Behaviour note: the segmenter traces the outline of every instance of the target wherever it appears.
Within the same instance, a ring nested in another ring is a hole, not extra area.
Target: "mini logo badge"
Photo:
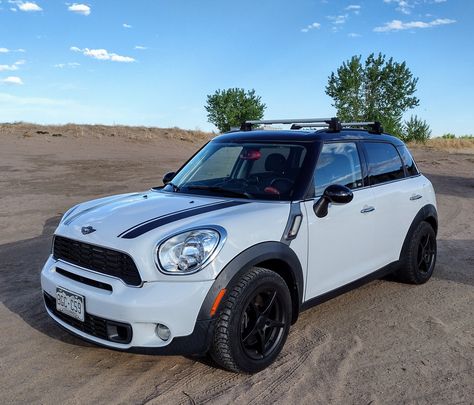
[[[81,231],[83,235],[86,235],[92,233],[96,231],[96,229],[91,226],[85,226],[81,228]]]

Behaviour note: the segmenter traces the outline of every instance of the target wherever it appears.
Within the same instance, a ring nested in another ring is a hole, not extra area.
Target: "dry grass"
[[[20,122],[18,123],[8,123],[0,124],[0,136],[4,135],[9,136],[20,136],[25,138],[34,137],[60,137],[73,138],[92,137],[96,138],[115,137],[124,138],[139,141],[144,141],[156,139],[169,139],[194,142],[197,141],[201,142],[212,138],[213,134],[198,130],[184,130],[176,127],[172,128],[162,128],[138,126],[108,125],[79,125],[75,124],[57,125],[42,125]]]
[[[474,153],[474,138],[458,138],[450,139],[436,138],[432,138],[425,144],[409,143],[409,148],[417,148],[421,147],[430,148],[443,151],[451,152],[455,152]]]
[[[115,138],[127,139],[139,142],[145,142],[151,140],[166,140],[166,139],[202,143],[212,138],[215,134],[198,130],[184,130],[176,127],[170,128],[163,128],[139,126],[107,125],[80,125],[76,124],[56,125],[41,125],[22,122],[16,123],[8,123],[0,124],[0,136],[16,136],[26,138],[62,138],[78,138],[91,137],[100,139],[103,138]],[[409,148],[424,148],[450,152],[474,153],[474,138],[458,138],[452,139],[436,138],[432,138],[425,144],[410,143]]]

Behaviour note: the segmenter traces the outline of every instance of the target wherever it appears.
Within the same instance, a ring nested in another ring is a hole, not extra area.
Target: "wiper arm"
[[[246,198],[250,198],[249,194],[248,193],[240,192],[216,186],[193,185],[192,185],[190,186],[185,187],[190,190],[202,190],[214,192],[219,193],[224,193],[238,197]]]
[[[172,187],[172,191],[174,192],[178,192],[180,191],[180,187],[171,182],[168,182],[167,185],[170,185]]]

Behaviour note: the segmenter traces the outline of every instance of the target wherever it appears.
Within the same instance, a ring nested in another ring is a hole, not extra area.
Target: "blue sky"
[[[207,120],[204,108],[206,96],[219,88],[237,87],[254,88],[267,105],[266,118],[331,116],[336,113],[324,91],[328,75],[352,55],[380,52],[406,62],[419,81],[417,94],[421,101],[420,107],[412,111],[429,122],[435,135],[447,132],[474,133],[472,121],[474,84],[474,0],[295,0],[291,1],[275,0],[187,0],[99,0],[83,3],[46,0],[31,1],[0,0],[0,122],[25,121],[44,123],[92,123],[173,126],[211,130],[215,129]]]

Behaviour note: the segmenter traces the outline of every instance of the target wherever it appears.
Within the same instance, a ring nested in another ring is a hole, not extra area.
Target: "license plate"
[[[73,292],[64,289],[60,287],[56,287],[56,308],[58,311],[70,316],[83,322],[85,314],[85,298],[82,296]]]

